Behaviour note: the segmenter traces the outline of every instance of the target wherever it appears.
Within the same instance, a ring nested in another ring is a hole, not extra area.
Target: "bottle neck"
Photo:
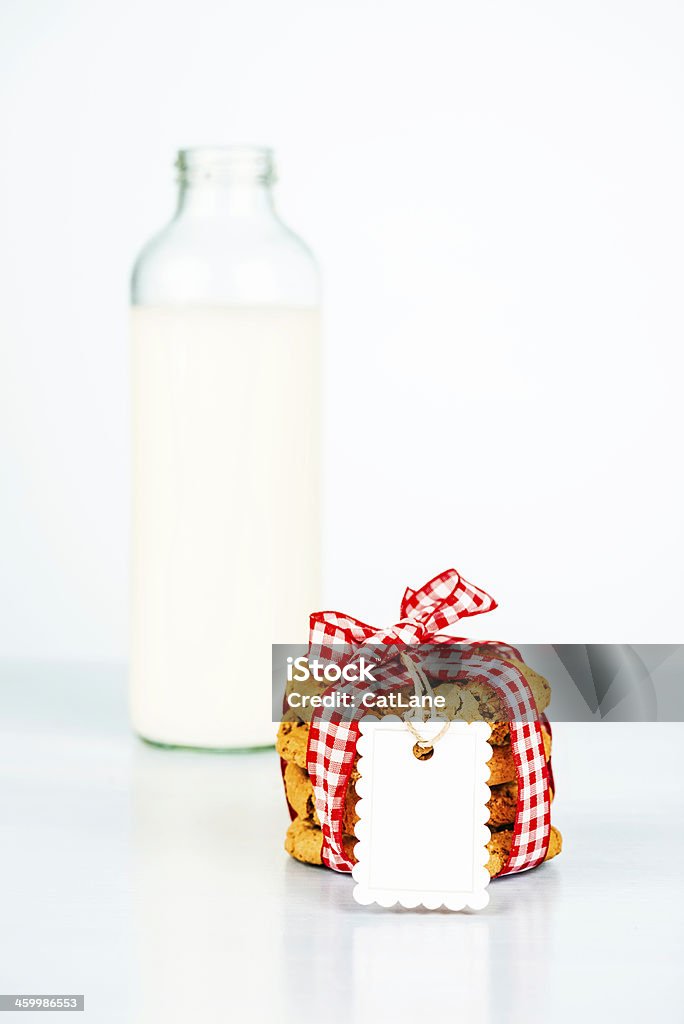
[[[185,216],[216,219],[221,218],[272,218],[275,212],[271,187],[274,177],[271,150],[244,146],[240,147],[207,147],[181,151],[177,163],[179,174],[179,197],[177,216]]]
[[[207,217],[216,218],[270,218],[274,216],[275,211],[272,192],[269,185],[239,182],[228,183],[206,182],[199,184],[181,182],[179,192],[177,216]]]

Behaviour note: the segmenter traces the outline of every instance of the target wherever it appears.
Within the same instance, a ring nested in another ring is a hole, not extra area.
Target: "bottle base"
[[[275,743],[245,746],[222,746],[218,747],[210,746],[199,746],[188,744],[161,742],[136,732],[138,738],[147,745],[158,749],[167,750],[188,751],[196,753],[217,754],[223,755],[257,753],[275,749]]]

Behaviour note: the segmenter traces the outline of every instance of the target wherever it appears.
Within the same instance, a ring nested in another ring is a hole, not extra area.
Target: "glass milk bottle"
[[[131,711],[134,728],[144,739],[165,745],[238,750],[271,744],[271,642],[298,643],[306,639],[309,615],[319,604],[319,326],[317,269],[309,249],[276,217],[271,190],[274,176],[271,151],[254,147],[184,149],[178,156],[179,200],[173,221],[146,246],[135,265],[132,280],[133,461]]]

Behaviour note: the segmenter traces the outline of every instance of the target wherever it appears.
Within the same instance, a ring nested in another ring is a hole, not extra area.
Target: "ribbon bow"
[[[311,614],[309,657],[345,664],[370,647],[377,662],[395,658],[398,646],[417,644],[458,644],[467,651],[459,656],[460,672],[485,680],[496,689],[508,708],[512,751],[518,779],[519,796],[510,854],[501,874],[525,870],[539,864],[546,855],[550,832],[549,778],[542,733],[532,693],[523,673],[505,658],[521,659],[516,649],[501,645],[478,644],[438,632],[461,619],[495,609],[496,603],[490,595],[464,580],[454,568],[437,575],[417,591],[407,587],[402,600],[399,623],[381,630],[335,610]],[[322,862],[337,871],[351,872],[353,862],[350,849],[342,834],[343,811],[359,733],[357,721],[343,721],[338,713],[323,707],[312,715],[307,752],[307,769],[312,782],[316,809],[323,835]],[[350,683],[351,689],[363,689],[368,683]],[[494,657],[482,652],[484,646]]]
[[[361,645],[382,650],[382,645],[402,645],[436,643],[464,643],[463,639],[440,633],[441,630],[456,623],[459,619],[488,612],[497,607],[496,601],[487,593],[464,580],[455,569],[449,569],[434,577],[418,590],[407,588],[401,601],[400,620],[390,628],[376,628],[348,615],[334,611],[317,612],[310,616],[310,634],[309,655],[318,659],[345,663],[358,654]],[[389,649],[381,660],[395,656]]]

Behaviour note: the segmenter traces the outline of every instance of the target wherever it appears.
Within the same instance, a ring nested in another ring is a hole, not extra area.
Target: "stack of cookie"
[[[491,791],[488,826],[491,832],[488,869],[492,878],[501,872],[511,848],[518,795],[517,777],[510,741],[510,730],[497,695],[490,686],[480,683],[466,684],[456,687],[450,684],[435,687],[435,693],[444,692],[450,705],[456,699],[460,705],[453,716],[467,721],[486,720],[492,724],[489,786]],[[295,815],[287,832],[284,849],[293,857],[308,864],[321,864],[322,834],[314,804],[313,788],[307,772],[308,720],[293,717],[281,723],[275,748],[285,763],[284,778],[287,800]],[[347,792],[343,817],[344,848],[352,861],[355,844],[354,827],[358,818],[356,813],[358,769],[355,761]],[[546,680],[522,663],[516,663],[525,675],[541,714],[549,704],[550,688]],[[560,853],[562,842],[561,832],[552,827],[546,859],[550,859]],[[551,735],[544,727],[544,745],[548,762],[551,752]]]

